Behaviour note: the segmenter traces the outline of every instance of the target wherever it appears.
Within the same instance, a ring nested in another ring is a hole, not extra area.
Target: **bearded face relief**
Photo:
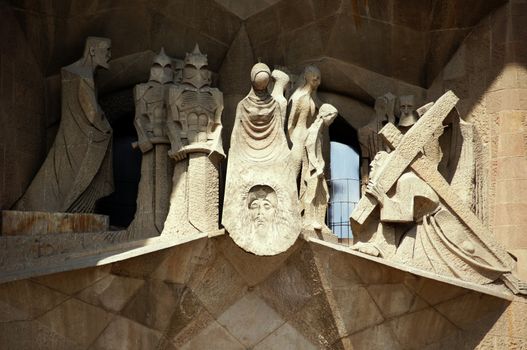
[[[270,229],[270,225],[272,225],[276,219],[275,216],[277,203],[277,199],[275,191],[271,187],[263,185],[258,185],[250,189],[248,197],[248,208],[249,214],[253,227],[265,234],[265,229]]]

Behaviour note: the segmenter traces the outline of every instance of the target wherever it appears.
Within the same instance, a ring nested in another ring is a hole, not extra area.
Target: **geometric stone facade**
[[[502,346],[522,348],[527,346],[527,333],[523,324],[523,316],[527,310],[527,303],[521,297],[510,301],[425,278],[314,242],[299,241],[285,253],[274,257],[258,257],[244,252],[229,238],[225,236],[212,239],[202,239],[172,248],[113,264],[0,284],[0,343],[6,349],[209,349],[212,341],[215,349],[315,349],[320,348],[343,349],[484,349]]]
[[[517,257],[518,275],[527,280],[526,192],[527,170],[527,95],[526,4],[524,0],[455,1],[261,0],[251,8],[242,0],[198,0],[191,3],[152,0],[115,6],[112,2],[77,0],[6,1],[0,4],[0,37],[4,45],[0,59],[0,210],[8,210],[24,192],[44,160],[60,121],[60,68],[78,58],[87,35],[110,37],[117,68],[96,77],[100,96],[123,92],[147,80],[152,55],[163,46],[172,57],[182,57],[197,42],[208,55],[213,84],[224,92],[223,143],[227,152],[238,103],[250,89],[249,70],[258,60],[299,73],[307,64],[317,64],[323,77],[319,90],[320,101],[334,104],[346,121],[357,130],[371,120],[375,98],[388,93],[416,96],[416,105],[437,99],[450,89],[460,98],[457,107],[460,118],[474,125],[475,179],[472,210],[500,243]],[[0,305],[0,349],[246,349],[480,349],[527,348],[527,298],[513,295],[500,283],[485,287],[437,276],[349,250],[342,246],[301,238],[285,252],[271,257],[257,257],[238,248],[227,235],[154,248],[156,239],[131,241],[126,231],[61,232],[36,228],[31,235],[3,235],[0,239],[0,272]],[[225,160],[220,166],[220,203],[225,171]],[[133,252],[142,249],[149,252],[139,256]]]

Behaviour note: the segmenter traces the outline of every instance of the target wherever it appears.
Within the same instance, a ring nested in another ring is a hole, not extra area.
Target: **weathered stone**
[[[382,324],[371,327],[359,332],[352,335],[348,337],[349,341],[354,348],[359,349],[392,349],[394,350],[399,349],[403,349],[393,334],[389,327],[385,324]]]
[[[336,289],[331,292],[336,304],[336,308],[335,312],[338,313],[339,317],[343,322],[347,334],[351,334],[368,327],[381,323],[384,319],[380,312],[380,305],[376,304],[366,288],[359,286],[353,286],[343,289]]]
[[[191,279],[188,284],[203,305],[213,316],[217,317],[246,293],[246,284],[229,262],[221,255],[217,255],[217,257],[206,266],[203,274],[195,273],[194,279]]]
[[[238,105],[235,124],[231,137],[231,147],[229,152],[223,209],[222,223],[234,241],[242,248],[257,255],[274,255],[283,252],[293,245],[300,232],[298,204],[295,182],[295,174],[288,145],[283,128],[280,106],[266,90],[271,78],[271,72],[268,66],[258,62],[251,71],[252,90]]]
[[[111,350],[128,349],[132,350],[153,349],[158,345],[161,338],[161,333],[143,326],[126,318],[116,316],[97,339],[90,349],[103,350]]]
[[[2,227],[0,232],[4,235],[35,235],[61,233],[84,232],[100,232],[109,230],[109,216],[90,214],[73,214],[59,213],[37,212],[11,211],[2,211]]]
[[[84,347],[92,344],[105,328],[111,319],[111,314],[100,309],[75,299],[69,299],[44,315],[38,318],[38,321],[44,324],[52,330],[64,337],[68,340]],[[80,328],[84,331],[79,332]]]
[[[162,232],[168,212],[173,165],[168,155],[169,148],[173,137],[169,130],[167,116],[167,108],[166,95],[174,80],[174,71],[172,67],[172,61],[163,50],[154,58],[148,82],[137,85],[134,89],[135,111],[134,125],[138,136],[138,142],[131,144],[142,152],[141,171],[141,176],[138,189],[137,207],[133,221],[128,228],[132,236],[158,235]]]
[[[11,282],[0,285],[0,300],[2,313],[0,315],[0,322],[10,322],[33,319],[49,311],[67,299],[67,296],[63,294],[29,280],[23,280],[21,281]]]
[[[316,348],[313,344],[294,328],[289,323],[285,323],[279,328],[264,339],[253,348],[255,350],[262,350],[285,349],[289,348],[296,349],[315,350]]]
[[[432,308],[430,308],[405,315],[388,322],[388,324],[402,348],[413,349],[418,349],[435,342],[440,339],[454,333],[456,329],[446,318]],[[417,332],[405,331],[410,329],[414,330],[419,328],[426,329],[426,332]]]
[[[222,144],[222,126],[221,119],[223,108],[223,95],[218,89],[210,87],[211,83],[211,72],[207,70],[207,55],[202,54],[197,44],[194,51],[185,55],[182,82],[168,90],[168,102],[169,114],[168,125],[171,142],[171,148],[169,154],[175,161],[174,174],[170,199],[170,208],[162,234],[183,237],[205,232],[213,232],[218,230],[219,220],[219,163],[225,156]]]
[[[61,125],[54,143],[44,163],[24,195],[16,204],[15,209],[27,211],[68,212],[94,212],[95,201],[113,192],[113,180],[111,150],[112,128],[98,105],[93,75],[98,67],[109,68],[110,39],[90,37],[86,41],[84,56],[78,61],[62,69],[62,112]]]
[[[39,283],[66,294],[72,295],[88,287],[109,274],[110,266],[105,266],[103,267],[96,267],[77,270],[43,276],[35,278],[35,281]]]
[[[145,283],[123,310],[122,314],[127,317],[150,328],[162,331],[166,329],[170,322],[173,314],[176,310],[179,303],[185,292],[185,286],[168,283],[156,280],[145,281]]]
[[[269,334],[273,332],[285,322],[280,316],[261,299],[253,293],[248,293],[218,317],[217,321],[224,327],[246,347],[251,348],[258,343]]]
[[[427,307],[427,304],[417,295],[413,293],[403,284],[383,284],[379,285],[371,285],[367,287],[368,292],[375,302],[383,316],[387,319],[395,316],[399,316],[406,313],[419,310]]]
[[[130,278],[112,275],[108,275],[91,286],[78,293],[77,298],[93,305],[102,307],[107,310],[115,312],[119,312],[128,302],[140,287],[143,285],[144,281]]]
[[[246,348],[240,343],[222,327],[216,322],[213,322],[205,329],[195,337],[180,348],[183,350],[203,350],[210,349],[211,340],[214,339],[214,348],[220,350],[242,350]]]

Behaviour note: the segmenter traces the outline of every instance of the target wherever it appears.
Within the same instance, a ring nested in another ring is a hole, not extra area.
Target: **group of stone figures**
[[[525,286],[513,273],[515,260],[495,239],[470,208],[470,194],[474,184],[473,126],[460,119],[454,107],[458,100],[452,92],[448,92],[434,102],[415,109],[413,97],[388,94],[376,99],[374,119],[358,132],[364,161],[361,167],[364,194],[351,214],[355,250],[436,273],[480,284],[501,280],[516,293],[526,291]],[[315,94],[321,80],[320,70],[313,66],[306,67],[299,85],[289,97],[290,76],[280,69],[271,70],[264,63],[256,63],[250,73],[252,90],[238,103],[228,156],[222,223],[229,235],[241,248],[258,255],[274,255],[286,251],[301,234],[326,239],[334,236],[324,223],[329,195],[324,173],[326,166],[322,152],[324,129],[330,125],[338,113],[332,105],[320,103]],[[222,92],[211,86],[211,74],[207,66],[207,58],[197,46],[178,65],[162,51],[153,59],[148,82],[135,86],[135,125],[139,139],[131,146],[142,151],[141,175],[135,218],[128,230],[133,237],[157,234],[191,238],[198,233],[214,234],[219,228],[219,166],[225,155],[221,141],[223,102]],[[91,37],[87,40],[84,55],[80,60],[62,69],[62,119],[56,139],[44,163],[26,192],[14,207],[19,210],[69,212],[93,212],[96,201],[113,190],[111,155],[112,130],[98,104],[93,76],[97,67],[108,67],[111,43],[108,39]],[[440,138],[447,131],[456,142],[445,143],[457,151],[458,157],[448,157],[449,164],[445,166]],[[395,105],[399,111],[397,127]]]

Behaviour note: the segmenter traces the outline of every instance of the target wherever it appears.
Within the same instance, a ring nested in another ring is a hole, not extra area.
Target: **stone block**
[[[84,350],[84,347],[70,340],[59,334],[37,321],[24,321],[20,322],[0,322],[0,342],[2,349],[11,350],[20,349],[43,350]]]
[[[493,224],[495,227],[503,225],[527,225],[527,217],[525,214],[527,211],[527,203],[507,203],[505,204],[499,204],[495,205],[494,210],[494,220]]]
[[[335,312],[339,314],[345,328],[347,334],[352,334],[363,329],[382,322],[384,319],[379,309],[381,306],[375,303],[367,289],[361,286],[349,286],[349,288],[332,290],[331,293],[333,295],[335,302]],[[389,309],[383,311],[390,311]]]
[[[252,349],[257,350],[263,350],[286,349],[291,349],[314,350],[318,348],[314,345],[293,327],[288,323],[286,323],[272,333],[259,343]]]
[[[521,179],[499,180],[496,182],[495,197],[495,204],[520,203],[525,203],[527,196],[527,178],[525,179]]]
[[[257,286],[257,292],[265,301],[270,306],[286,319],[301,308],[310,298],[323,292],[319,277],[317,275],[316,267],[310,258],[311,252],[305,245],[301,249],[297,250],[281,267],[262,283]]]
[[[478,293],[472,292],[462,296],[446,301],[435,306],[436,310],[456,326],[464,330],[468,330],[474,327],[474,324],[486,320],[494,321],[505,309],[508,303],[502,299]]]
[[[329,346],[333,346],[338,349],[340,347],[334,344],[339,342],[339,333],[330,307],[324,294],[318,294],[310,299],[304,306],[302,309],[292,316],[289,322],[305,337],[311,342],[321,348],[328,348]]]
[[[503,158],[497,159],[497,173],[496,177],[501,180],[516,179],[525,179],[527,172],[527,159],[524,157],[507,157]]]
[[[52,309],[67,299],[67,295],[58,292],[29,280],[23,280],[21,281],[10,282],[0,285],[0,310],[3,310],[0,314],[0,322],[9,322],[32,319],[37,317]]]
[[[213,341],[214,347],[215,350],[242,350],[246,348],[240,343],[222,327],[217,322],[213,322],[201,332],[181,347],[181,350],[207,350],[211,349],[211,341]]]
[[[123,310],[122,315],[155,330],[163,331],[169,326],[173,314],[176,310],[180,301],[184,295],[184,286],[175,284],[167,283],[156,280],[148,280]]]
[[[77,344],[85,348],[89,345],[92,344],[105,328],[110,321],[112,316],[108,313],[101,309],[75,299],[69,299],[44,315],[37,320],[68,340]]]
[[[388,322],[390,328],[403,349],[420,349],[427,345],[435,342],[456,332],[456,328],[443,316],[432,308],[427,309],[411,313],[401,316]],[[424,331],[414,331],[420,329]]]
[[[248,293],[229,308],[216,320],[224,327],[247,348],[253,347],[283,324],[286,322],[271,308],[261,299],[253,293]]]
[[[123,349],[132,350],[153,349],[157,348],[161,338],[161,333],[151,329],[125,318],[117,316],[108,326],[98,338],[90,349],[97,350],[119,350]]]
[[[201,240],[194,241],[172,248],[169,253],[151,275],[151,278],[158,279],[167,282],[185,284],[193,273],[195,267],[198,263],[202,252],[206,247],[207,243],[207,239],[199,239]]]
[[[372,349],[370,350],[379,349],[388,349],[392,350],[403,349],[397,341],[390,329],[386,324],[381,324],[366,329],[352,335],[347,338],[351,344],[354,349]]]
[[[1,233],[4,235],[35,235],[63,233],[86,232],[100,232],[109,230],[109,217],[105,215],[89,214],[53,213],[43,212],[6,211],[2,211],[2,228]]]
[[[196,295],[203,305],[213,316],[217,317],[237,300],[245,294],[247,286],[243,280],[229,262],[221,255],[217,255],[215,260],[210,263],[206,268],[203,275],[195,273],[188,285]]]
[[[499,113],[499,127],[498,132],[499,134],[518,133],[524,130],[527,123],[527,118],[525,112],[519,111],[505,111]]]
[[[467,293],[467,291],[463,288],[440,282],[433,280],[412,275],[408,275],[404,282],[408,288],[416,293],[427,303],[432,306],[442,302]]]
[[[112,275],[108,275],[78,294],[77,298],[93,305],[98,306],[110,311],[119,312],[128,302],[133,296],[139,288],[143,285],[144,281],[142,280],[118,276]]]
[[[68,271],[40,277],[35,277],[34,280],[38,283],[59,291],[65,294],[72,295],[90,286],[109,274],[110,270],[110,266],[102,266],[100,267],[91,267],[79,270]]]
[[[498,157],[512,157],[517,156],[519,157],[527,155],[526,149],[525,148],[526,144],[525,135],[522,133],[517,133],[515,134],[510,134],[504,135],[499,137],[498,144]]]
[[[409,290],[404,284],[381,284],[379,285],[371,285],[367,287],[369,294],[373,299],[384,317],[388,319],[397,316],[410,312],[420,310],[427,307],[427,303],[414,293]]]

